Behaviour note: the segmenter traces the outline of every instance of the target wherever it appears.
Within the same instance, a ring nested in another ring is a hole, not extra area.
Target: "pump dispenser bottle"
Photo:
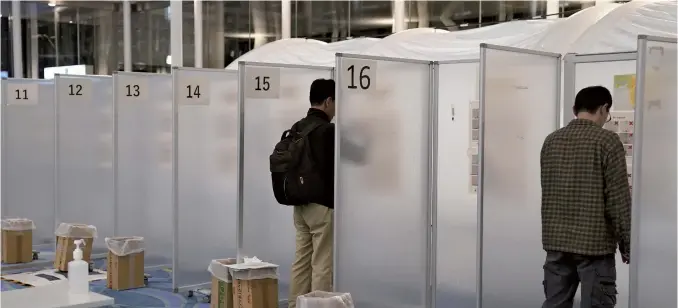
[[[68,273],[69,289],[69,293],[75,295],[85,295],[89,293],[88,274],[89,276],[89,266],[86,261],[82,260],[83,256],[83,252],[80,248],[80,245],[84,245],[84,241],[80,240],[75,240],[74,242],[76,246],[75,250],[73,252],[73,261],[68,262]]]

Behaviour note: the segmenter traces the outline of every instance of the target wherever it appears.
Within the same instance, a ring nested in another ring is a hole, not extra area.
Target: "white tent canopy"
[[[577,40],[573,42],[568,51],[574,53],[598,53],[632,51],[637,49],[637,36],[641,34],[669,37],[676,37],[676,30],[677,22],[676,15],[677,5],[675,1],[658,1],[654,2],[644,1],[631,1],[615,9],[605,16],[598,22],[587,29],[583,33]]]
[[[327,50],[333,53],[341,52],[348,53],[358,53],[371,47],[381,40],[377,38],[356,38],[352,39],[330,43],[324,46],[326,50]]]
[[[567,53],[573,43],[588,29],[597,23],[608,14],[623,5],[612,3],[602,3],[584,10],[580,11],[573,15],[567,18],[557,20],[557,22],[550,27],[543,37],[536,41],[534,45],[527,47],[530,48],[552,52],[563,53]]]
[[[448,60],[462,58],[477,57],[480,43],[488,43],[512,46],[526,46],[540,38],[555,21],[551,20],[528,20],[526,21],[512,21],[482,28],[455,32],[423,34],[409,37],[405,40],[390,40],[384,39],[364,52],[367,54],[379,56],[429,60]]]
[[[275,41],[254,49],[239,57],[225,68],[228,70],[238,70],[238,62],[242,61],[261,62],[283,64],[299,64],[325,66],[334,66],[334,57],[329,62],[326,56],[322,56],[329,53],[324,47],[329,44],[317,40],[298,38],[286,39]]]
[[[478,58],[480,43],[484,43],[549,51],[565,54],[569,52],[584,53],[594,53],[628,51],[635,50],[638,34],[676,37],[676,13],[677,5],[675,1],[633,1],[622,5],[616,4],[600,4],[577,13],[565,19],[553,20],[535,20],[513,21],[476,29],[451,32],[444,30],[429,28],[415,28],[393,34],[383,39],[360,38],[328,44],[320,41],[308,39],[289,39],[272,42],[255,49],[238,58],[225,69],[237,70],[238,61],[246,61],[331,67],[335,66],[335,53],[340,52],[364,54],[389,57],[429,60],[446,60]]]

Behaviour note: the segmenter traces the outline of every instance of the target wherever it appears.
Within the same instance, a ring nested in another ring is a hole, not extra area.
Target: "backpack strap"
[[[316,129],[323,125],[319,122],[313,122],[310,124],[298,133],[302,136],[300,137],[306,137]]]
[[[324,124],[316,121],[315,121],[306,126],[305,128],[300,131],[295,130],[294,127],[291,129],[284,131],[281,136],[281,141],[291,136],[295,133],[299,134],[302,138],[306,137],[316,129],[323,125]]]

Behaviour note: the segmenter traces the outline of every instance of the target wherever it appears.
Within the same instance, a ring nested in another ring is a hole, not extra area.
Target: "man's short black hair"
[[[602,106],[606,106],[608,112],[612,105],[612,97],[610,91],[606,88],[602,86],[590,86],[579,91],[576,96],[574,104],[573,109],[574,114],[576,115],[581,112],[585,112],[594,113]]]
[[[334,101],[335,95],[335,81],[331,79],[317,79],[312,82],[310,89],[310,93],[309,97],[311,105],[314,106],[320,105],[328,98],[332,98]]]

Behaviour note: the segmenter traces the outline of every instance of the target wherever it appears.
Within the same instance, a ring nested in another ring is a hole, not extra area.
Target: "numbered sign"
[[[177,84],[178,88],[174,90],[179,105],[209,105],[210,101],[210,84],[205,78],[196,78],[195,75],[200,73],[194,72],[189,73],[184,71],[179,70],[174,73],[177,74]]]
[[[63,77],[60,78],[59,87],[58,91],[60,100],[66,102],[91,102],[92,98],[92,80],[85,78],[77,77],[79,78]]]
[[[36,83],[12,83],[8,82],[6,89],[7,90],[6,97],[8,105],[34,105],[38,103],[39,85]]]
[[[358,59],[344,58],[342,61],[342,66],[341,79],[342,87],[354,91],[372,91],[376,90],[377,61]]]
[[[117,95],[119,100],[123,102],[139,102],[147,100],[150,98],[150,93],[148,92],[153,90],[149,89],[146,80],[145,76],[135,76],[123,74],[116,76],[117,80]]]
[[[280,68],[249,66],[245,65],[245,97],[253,99],[278,99],[280,94]]]

